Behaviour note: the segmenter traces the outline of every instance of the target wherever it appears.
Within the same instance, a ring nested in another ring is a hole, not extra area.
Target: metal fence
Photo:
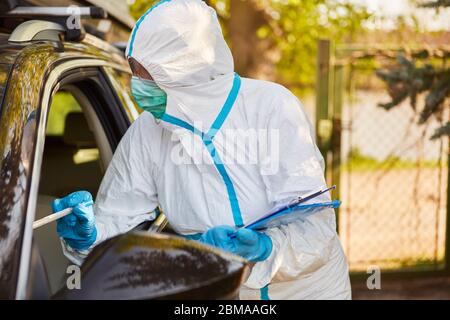
[[[447,192],[447,164],[448,140],[430,141],[433,126],[419,126],[417,116],[408,105],[399,106],[397,110],[386,111],[375,105],[381,96],[370,92],[357,91],[351,100],[344,104],[342,119],[343,126],[342,139],[340,194],[343,204],[340,214],[339,230],[352,270],[364,269],[370,264],[375,264],[385,268],[395,268],[427,266],[439,267],[444,260],[445,247]]]
[[[431,122],[426,125],[418,125],[418,113],[406,103],[388,111],[378,107],[378,103],[387,101],[388,97],[384,90],[358,89],[352,82],[359,71],[356,64],[345,58],[350,50],[332,50],[328,41],[320,41],[318,60],[319,66],[316,109],[316,122],[319,146],[324,154],[328,163],[327,178],[329,183],[339,185],[336,195],[344,202],[338,213],[339,233],[352,271],[366,271],[369,266],[376,265],[385,270],[397,271],[412,270],[416,271],[449,269],[448,256],[448,165],[449,143],[447,138],[431,141],[432,132],[440,124]],[[358,55],[363,56],[364,50],[357,50]]]

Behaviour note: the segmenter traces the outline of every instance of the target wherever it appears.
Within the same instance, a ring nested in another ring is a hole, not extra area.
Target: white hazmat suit
[[[142,222],[154,219],[153,211],[159,204],[175,231],[185,236],[202,233],[215,226],[226,225],[239,227],[255,220],[298,197],[324,188],[323,159],[314,141],[312,128],[300,102],[290,91],[274,83],[243,78],[235,75],[232,55],[224,40],[215,11],[200,0],[168,0],[159,2],[136,23],[126,53],[145,67],[159,87],[167,93],[167,109],[162,121],[156,121],[150,113],[145,112],[134,122],[121,141],[101,185],[94,207],[98,235],[96,243],[128,231]],[[240,294],[240,299],[351,299],[351,294],[347,263],[337,235],[334,210],[326,209],[321,212],[290,224],[270,229],[265,232],[272,239],[273,249],[268,259],[255,264]],[[66,255],[79,262],[86,252],[79,252],[66,246]],[[324,195],[314,201],[328,201],[330,195]]]

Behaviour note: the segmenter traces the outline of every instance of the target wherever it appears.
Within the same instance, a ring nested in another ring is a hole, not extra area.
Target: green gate
[[[432,126],[417,125],[418,113],[408,106],[400,106],[394,110],[386,111],[376,105],[388,99],[386,92],[373,76],[375,68],[384,62],[394,59],[402,49],[396,48],[356,48],[349,46],[334,49],[327,39],[318,42],[318,64],[316,96],[316,121],[317,141],[327,163],[326,177],[329,184],[339,186],[333,196],[342,200],[344,205],[337,212],[339,232],[352,272],[365,272],[371,266],[376,265],[384,271],[401,271],[450,272],[450,246],[448,209],[449,199],[448,185],[449,179],[449,142],[447,138],[437,141],[430,141]],[[437,58],[449,56],[437,49],[433,51]]]

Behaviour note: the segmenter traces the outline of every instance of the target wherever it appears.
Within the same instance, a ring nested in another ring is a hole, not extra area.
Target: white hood
[[[205,129],[209,127],[217,116],[225,101],[232,86],[234,71],[233,57],[223,37],[215,10],[210,7],[200,0],[164,0],[159,2],[148,11],[137,23],[132,33],[127,50],[127,56],[132,57],[145,67],[157,84],[168,94],[167,113],[190,123],[201,123]]]

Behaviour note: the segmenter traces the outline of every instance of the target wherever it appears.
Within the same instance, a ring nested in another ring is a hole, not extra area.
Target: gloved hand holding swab
[[[41,219],[37,220],[33,223],[33,229],[37,229],[52,222],[56,221],[72,213],[73,209],[74,208],[67,208],[60,211],[47,216]],[[88,206],[93,205],[93,201],[90,201],[80,204],[85,207]]]

